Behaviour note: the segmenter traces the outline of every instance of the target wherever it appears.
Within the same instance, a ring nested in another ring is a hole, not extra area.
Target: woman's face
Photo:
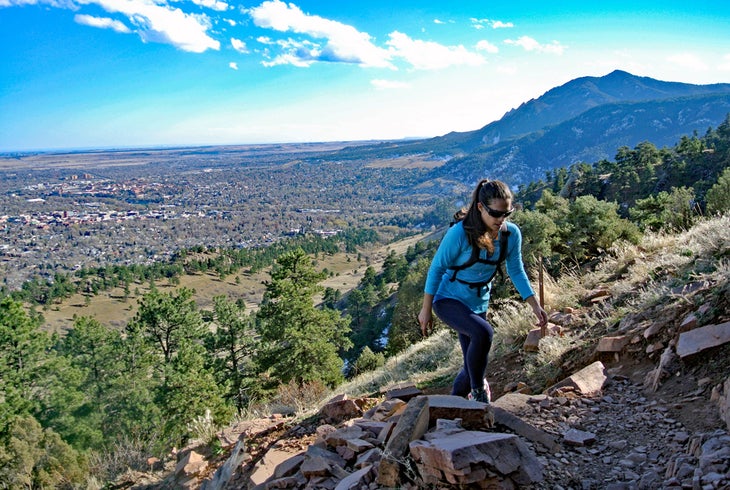
[[[494,199],[487,205],[480,203],[477,204],[482,219],[488,230],[493,232],[497,232],[506,219],[513,211],[511,200],[501,199]]]

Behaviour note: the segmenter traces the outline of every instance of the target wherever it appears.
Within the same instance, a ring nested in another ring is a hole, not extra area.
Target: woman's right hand
[[[432,329],[433,325],[432,305],[433,296],[425,293],[422,307],[417,318],[423,335],[425,338]]]
[[[420,325],[423,336],[426,337],[428,333],[432,328],[433,324],[433,320],[432,313],[430,308],[422,308],[418,315],[418,321]]]

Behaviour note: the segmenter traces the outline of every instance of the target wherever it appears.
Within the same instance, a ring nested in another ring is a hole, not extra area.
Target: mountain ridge
[[[701,85],[659,80],[638,76],[616,69],[602,77],[581,77],[549,90],[536,99],[532,99],[509,111],[501,118],[473,131],[449,133],[429,139],[393,141],[348,148],[335,153],[336,157],[352,159],[392,158],[396,156],[420,154],[447,162],[433,171],[433,178],[445,176],[469,185],[483,176],[505,179],[515,186],[542,178],[546,170],[570,165],[579,161],[590,163],[613,157],[621,146],[632,147],[647,140],[658,147],[674,144],[682,138],[721,124],[730,112],[730,83]],[[529,155],[529,159],[518,160],[515,169],[515,155]],[[647,118],[646,114],[659,113],[661,118]],[[634,115],[627,114],[628,107]]]
[[[674,145],[684,136],[692,134],[701,125],[706,129],[725,117],[730,111],[730,93],[724,94],[713,94],[637,102],[624,102],[600,105],[584,112],[573,118],[514,139],[490,146],[477,149],[466,155],[451,159],[447,165],[434,170],[434,176],[443,177],[449,175],[459,174],[469,181],[475,181],[485,174],[514,183],[524,183],[541,178],[547,170],[558,167],[566,167],[577,162],[591,163],[604,159],[613,159],[617,149],[623,146],[633,147],[647,140],[659,148]],[[640,127],[639,135],[632,130]]]
[[[523,103],[518,108],[508,111],[502,118],[474,131],[460,133],[479,141],[478,146],[489,146],[504,140],[527,134],[575,117],[584,112],[600,105],[622,102],[639,102],[713,93],[730,93],[730,83],[722,84],[700,85],[663,81],[647,77],[640,77],[621,70],[615,70],[602,77],[581,77],[549,90],[539,97]]]

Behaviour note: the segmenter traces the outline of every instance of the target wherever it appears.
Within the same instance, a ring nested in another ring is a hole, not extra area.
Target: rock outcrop
[[[539,482],[542,477],[542,467],[533,451],[516,435],[496,431],[493,426],[493,410],[489,405],[446,395],[418,395],[406,403],[391,397],[362,415],[336,425],[324,425],[317,428],[317,438],[307,449],[273,465],[268,453],[260,462],[248,481],[248,488],[259,490],[274,488],[328,488],[337,490],[371,488],[423,488],[428,485],[478,485],[474,488],[514,488]],[[333,404],[341,408],[343,399],[339,396],[321,409],[322,418],[331,418]],[[261,482],[264,470],[270,475]]]

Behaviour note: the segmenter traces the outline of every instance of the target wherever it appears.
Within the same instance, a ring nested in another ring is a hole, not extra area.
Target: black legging
[[[486,313],[476,314],[460,301],[447,298],[437,300],[433,304],[433,310],[438,316],[443,321],[457,332],[463,355],[464,367],[455,378],[452,390],[452,395],[465,396],[473,389],[483,387],[483,380],[488,361],[488,355],[491,348],[493,337],[493,328],[486,319]]]

